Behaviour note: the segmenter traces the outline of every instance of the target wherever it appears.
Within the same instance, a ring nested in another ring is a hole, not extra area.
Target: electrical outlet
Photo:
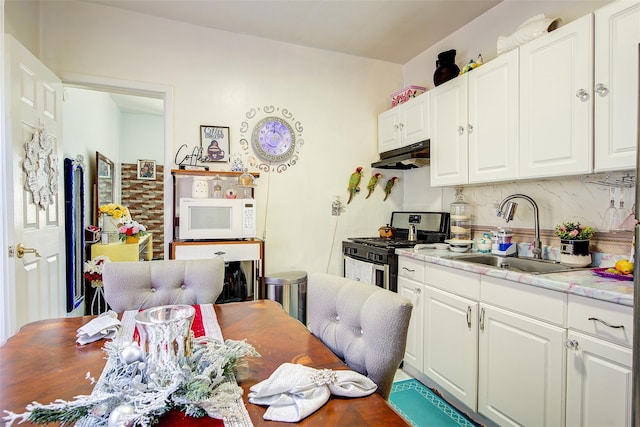
[[[339,216],[343,208],[339,198],[334,199],[332,202],[331,208],[332,216]]]

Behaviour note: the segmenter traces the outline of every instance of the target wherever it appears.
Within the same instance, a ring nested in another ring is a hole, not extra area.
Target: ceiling
[[[404,64],[425,50],[496,5],[503,0],[288,0],[284,1],[264,0],[80,0],[211,28],[379,60],[400,64]]]

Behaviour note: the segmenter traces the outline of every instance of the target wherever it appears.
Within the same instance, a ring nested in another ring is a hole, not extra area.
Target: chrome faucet
[[[534,228],[535,236],[533,252],[534,259],[542,259],[542,248],[540,236],[539,219],[538,207],[535,201],[530,197],[523,194],[514,194],[506,197],[500,202],[497,213],[497,216],[504,218],[507,223],[513,219],[517,207],[517,203],[511,201],[512,199],[519,198],[527,200],[532,205],[534,213]]]

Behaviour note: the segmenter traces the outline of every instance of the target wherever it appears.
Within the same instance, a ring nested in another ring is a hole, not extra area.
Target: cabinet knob
[[[565,342],[565,347],[568,349],[578,349],[579,344],[577,340],[567,339]]]
[[[609,91],[609,90],[604,84],[600,83],[597,83],[594,89],[597,94],[601,97],[604,97],[608,95]]]
[[[416,294],[421,294],[421,288],[417,287],[415,289]]]
[[[467,130],[468,134],[471,134],[473,131],[473,125],[469,124],[467,126]]]
[[[459,135],[463,135],[464,131],[464,127],[462,126],[458,126],[458,131]]]
[[[580,89],[576,92],[576,97],[581,100],[579,101],[586,102],[588,101],[590,97],[588,92],[584,89]]]

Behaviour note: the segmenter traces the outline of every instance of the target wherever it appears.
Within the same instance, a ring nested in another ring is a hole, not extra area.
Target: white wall
[[[371,174],[369,164],[378,158],[376,146],[378,113],[388,108],[389,95],[402,86],[402,66],[197,27],[87,3],[48,1],[42,4],[42,60],[58,74],[73,73],[172,86],[174,90],[174,150],[183,144],[199,147],[199,126],[204,123],[230,127],[232,152],[240,152],[239,137],[240,124],[249,110],[269,105],[290,110],[304,125],[304,143],[298,163],[283,173],[262,174],[257,182],[258,232],[261,236],[266,231],[266,272],[294,270],[341,272],[340,242],[347,237],[376,234],[378,227],[387,222],[392,210],[397,210],[404,204],[401,182],[386,202],[382,202],[381,187],[367,201],[361,193],[340,217],[331,217],[330,205],[336,194],[346,201],[348,177],[358,165],[365,168],[363,188]]]
[[[138,159],[143,159],[154,160],[160,165],[164,164],[164,117],[161,115],[121,112],[120,141],[120,159],[121,163],[125,163],[136,164]]]

